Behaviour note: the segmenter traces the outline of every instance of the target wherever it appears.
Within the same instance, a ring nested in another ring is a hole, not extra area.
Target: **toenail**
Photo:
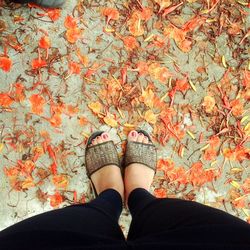
[[[130,134],[134,137],[136,136],[136,132],[134,131]]]
[[[106,138],[107,140],[108,136],[107,134],[103,134],[102,136],[105,140]]]

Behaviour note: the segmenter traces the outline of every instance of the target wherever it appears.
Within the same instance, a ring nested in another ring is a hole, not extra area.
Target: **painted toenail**
[[[107,134],[103,134],[102,136],[105,140],[106,138],[107,140],[108,136]]]
[[[130,134],[134,137],[136,136],[136,132],[134,131]]]

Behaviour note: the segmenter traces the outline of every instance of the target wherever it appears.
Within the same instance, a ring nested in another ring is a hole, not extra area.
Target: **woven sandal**
[[[87,172],[87,176],[88,176],[91,182],[92,187],[96,196],[98,196],[94,185],[90,177],[94,173],[100,169],[108,165],[115,165],[120,168],[120,164],[118,154],[113,141],[109,141],[94,145],[89,146],[92,142],[92,140],[101,135],[105,131],[98,131],[94,133],[89,137],[86,147],[85,156],[85,163]]]
[[[129,141],[127,143],[126,151],[124,159],[124,163],[123,165],[125,169],[128,166],[133,163],[137,163],[142,164],[152,169],[156,172],[157,157],[157,153],[156,148],[154,144],[148,144],[143,143],[139,142]],[[141,133],[148,137],[149,141],[152,143],[152,141],[149,135],[146,131],[142,130],[137,130],[138,133]]]
[[[57,8],[62,6],[65,2],[65,0],[12,0],[12,2],[21,3],[34,3],[44,7],[53,8]]]

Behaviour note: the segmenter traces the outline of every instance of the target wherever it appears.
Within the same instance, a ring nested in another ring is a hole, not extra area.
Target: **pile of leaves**
[[[130,130],[145,126],[151,130],[153,139],[158,148],[159,158],[156,177],[153,186],[156,197],[178,197],[196,201],[201,192],[216,194],[214,201],[202,200],[206,204],[221,208],[249,221],[250,187],[250,84],[249,37],[250,33],[248,11],[250,4],[244,1],[224,0],[189,0],[185,1],[157,0],[132,0],[107,2],[95,1],[76,1],[62,10],[56,9],[47,9],[31,4],[25,7],[0,1],[0,76],[1,80],[0,99],[0,146],[1,170],[8,179],[11,192],[23,192],[32,191],[43,204],[49,201],[52,208],[67,204],[85,202],[89,194],[73,185],[72,181],[84,166],[84,152],[86,140],[91,133],[103,124],[116,131],[121,139],[121,143],[116,145],[124,149],[126,135]],[[74,131],[66,138],[70,126]],[[52,185],[52,192],[47,191],[48,185]],[[87,176],[83,172],[83,178],[87,180]]]

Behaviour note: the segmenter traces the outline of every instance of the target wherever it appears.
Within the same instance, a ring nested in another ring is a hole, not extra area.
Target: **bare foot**
[[[126,167],[125,170],[124,182],[125,190],[125,204],[127,204],[128,198],[130,194],[134,189],[139,188],[143,188],[147,190],[149,190],[153,180],[154,174],[154,170],[142,164],[134,163]],[[151,143],[148,138],[148,137],[134,130],[129,133],[128,137],[128,141],[135,141],[145,143]]]
[[[94,184],[96,190],[98,194],[105,190],[110,188],[114,189],[120,193],[123,200],[124,200],[124,186],[120,168],[119,168],[115,165],[109,165],[100,169],[91,175],[91,179]],[[92,145],[94,145],[99,144],[103,142],[109,141],[111,140],[109,134],[104,132],[101,136],[99,136],[92,140],[91,146]]]

